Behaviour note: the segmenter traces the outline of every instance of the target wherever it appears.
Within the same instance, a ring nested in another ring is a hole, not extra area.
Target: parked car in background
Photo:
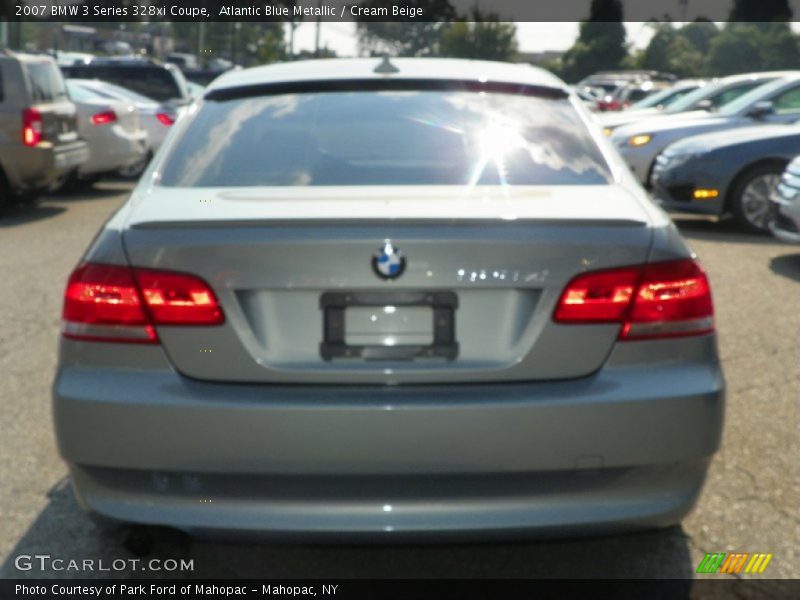
[[[580,533],[668,526],[681,520],[698,498],[711,459],[720,444],[724,399],[709,281],[666,214],[649,199],[562,81],[532,66],[476,61],[413,58],[298,61],[229,73],[211,85],[198,109],[183,117],[125,205],[106,223],[68,281],[63,312],[63,333],[53,395],[55,430],[80,505],[106,524],[133,522],[220,536],[398,539]]]
[[[634,103],[644,99],[655,93],[668,89],[671,84],[666,82],[650,81],[649,80],[622,86],[601,102],[601,110],[610,111],[623,111],[627,109]]]
[[[138,176],[161,145],[171,127],[177,119],[184,107],[178,107],[173,104],[163,104],[128,89],[104,81],[96,80],[69,79],[67,83],[71,91],[81,88],[99,96],[112,100],[118,100],[130,102],[134,104],[138,112],[142,126],[147,134],[147,154],[137,163],[123,167],[119,171],[121,176],[129,178]]]
[[[89,150],[86,142],[79,137],[75,105],[68,96],[62,76],[51,56],[19,54],[0,50],[0,207],[15,203],[32,203],[60,177],[85,163],[89,157]]]
[[[770,230],[777,239],[790,243],[800,243],[800,156],[796,156],[787,166],[771,197],[773,219],[770,224]]]
[[[755,232],[767,232],[774,215],[771,197],[788,162],[800,152],[800,124],[744,127],[686,138],[670,145],[657,156],[651,179],[654,195],[667,210],[713,215],[731,214],[742,227]]]
[[[109,82],[131,90],[162,103],[169,102],[184,104],[191,101],[185,78],[178,67],[143,58],[130,57],[132,58],[96,58],[88,62],[61,67],[63,72],[68,78],[79,79],[97,79]]]
[[[756,124],[789,123],[800,119],[800,71],[759,86],[713,113],[698,112],[691,115],[667,115],[620,127],[612,133],[611,138],[635,175],[648,188],[650,184],[650,176],[656,156],[672,142],[689,136]]]
[[[746,93],[764,84],[793,73],[789,71],[753,73],[726,77],[709,81],[669,105],[662,110],[653,107],[638,109],[633,113],[634,106],[626,112],[597,116],[606,136],[610,134],[618,127],[653,117],[682,114],[686,116],[703,116],[710,112],[714,112]]]
[[[90,184],[110,174],[115,174],[122,169],[140,164],[147,156],[148,148],[147,133],[142,129],[139,114],[135,104],[129,100],[122,100],[102,95],[88,88],[75,84],[68,80],[67,87],[71,99],[76,103],[78,110],[78,124],[81,137],[88,141],[90,152],[89,159],[81,165],[62,182],[62,187],[70,187],[76,184]]]
[[[72,65],[76,63],[84,63],[92,60],[96,57],[91,53],[73,52],[62,51],[58,50],[59,51],[53,51],[52,53],[59,67]]]
[[[597,105],[597,111],[615,111],[622,110],[625,99],[619,96],[647,94],[651,90],[653,85],[664,86],[676,80],[674,75],[661,73],[654,71],[633,71],[602,71],[581,80],[576,87],[580,88],[589,87],[602,90],[601,97]]]
[[[196,83],[192,81],[187,81],[187,85],[190,96],[194,100],[201,98],[206,86]]]
[[[188,53],[169,53],[164,62],[176,65],[178,67],[183,71],[190,70],[196,70],[200,68],[200,63],[196,55]]]
[[[649,109],[654,109],[659,112],[667,108],[688,94],[705,85],[708,80],[698,79],[685,79],[677,82],[667,87],[660,89],[633,103],[626,109],[626,113],[635,116],[636,111],[643,111]]]
[[[578,87],[572,89],[586,108],[591,111],[594,112],[598,110],[598,103],[601,99],[601,97],[595,90],[595,88],[586,87],[576,88]]]

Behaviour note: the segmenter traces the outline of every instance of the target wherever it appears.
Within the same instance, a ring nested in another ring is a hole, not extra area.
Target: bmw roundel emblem
[[[391,241],[387,240],[384,245],[372,258],[372,267],[377,276],[386,280],[395,279],[400,276],[404,272],[406,265],[406,259],[398,249],[392,245]]]

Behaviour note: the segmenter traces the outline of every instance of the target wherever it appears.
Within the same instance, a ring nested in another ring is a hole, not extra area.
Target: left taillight
[[[31,147],[36,146],[42,140],[43,134],[43,122],[41,113],[37,110],[32,108],[26,108],[22,114],[22,131],[23,145]]]
[[[714,330],[713,309],[710,287],[705,273],[693,259],[676,260],[586,273],[571,280],[562,294],[553,316],[556,322],[566,324],[617,323],[622,325],[619,337],[623,340],[635,340],[707,334]]]
[[[63,334],[66,338],[94,341],[140,343],[158,343],[155,325],[218,325],[224,323],[224,315],[210,287],[201,279],[189,274],[116,265],[86,263],[76,268],[69,279],[65,294],[63,312]]]

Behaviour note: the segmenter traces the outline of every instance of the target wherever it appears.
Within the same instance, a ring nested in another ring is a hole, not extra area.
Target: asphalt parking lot
[[[800,536],[800,476],[798,431],[800,311],[800,247],[785,246],[769,238],[740,233],[731,223],[686,218],[677,221],[709,273],[714,290],[721,352],[728,384],[728,404],[723,448],[714,461],[701,502],[680,528],[623,536],[586,539],[474,545],[392,546],[317,546],[228,544],[160,539],[155,551],[166,557],[183,556],[194,558],[194,577],[571,577],[691,577],[705,552],[768,552],[774,555],[767,574],[774,578],[800,578],[798,543]],[[0,577],[123,576],[137,573],[71,573],[16,570],[13,558],[21,554],[48,554],[54,557],[114,560],[131,556],[114,535],[99,533],[79,509],[69,490],[66,471],[56,451],[51,425],[49,388],[56,359],[60,305],[65,280],[99,226],[124,199],[130,184],[104,183],[79,195],[47,198],[38,208],[14,209],[0,218],[0,487]]]

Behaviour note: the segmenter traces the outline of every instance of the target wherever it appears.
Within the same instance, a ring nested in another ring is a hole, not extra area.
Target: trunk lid
[[[216,327],[158,327],[158,334],[168,356],[179,371],[194,378],[220,381],[322,383],[414,383],[564,379],[588,375],[601,367],[619,335],[617,325],[557,325],[550,317],[568,280],[584,271],[645,262],[652,238],[647,212],[636,197],[618,186],[560,186],[556,187],[454,189],[450,187],[255,189],[152,188],[137,192],[131,200],[123,237],[130,262],[135,266],[184,271],[203,277],[213,288],[226,314],[226,324]],[[412,343],[426,345],[437,333],[438,310],[448,304],[457,351],[407,356],[379,351],[360,358],[328,357],[321,347],[330,326],[329,302],[347,304],[343,311],[345,343]],[[405,273],[393,280],[380,279],[371,260],[388,242],[406,257]],[[434,297],[444,304],[434,308],[424,299]]]

